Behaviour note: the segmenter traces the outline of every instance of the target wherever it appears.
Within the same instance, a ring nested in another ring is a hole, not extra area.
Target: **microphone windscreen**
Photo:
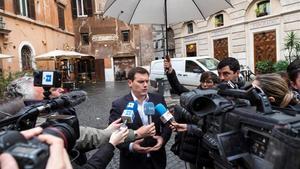
[[[160,116],[164,114],[166,111],[167,113],[167,110],[163,104],[160,103],[155,106],[155,110],[160,114]]]
[[[134,110],[132,111],[137,112],[138,108],[137,102],[133,101],[130,101],[127,105],[125,109],[130,110]]]
[[[80,90],[78,91],[74,91],[61,95],[59,98],[63,99],[66,103],[65,105],[71,106],[73,107],[85,101],[87,97],[87,93],[84,91]]]
[[[145,115],[151,115],[149,116],[154,115],[155,115],[155,108],[153,103],[151,102],[146,102],[144,105],[144,111]]]

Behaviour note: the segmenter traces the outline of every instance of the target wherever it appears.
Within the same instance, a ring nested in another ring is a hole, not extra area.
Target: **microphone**
[[[174,118],[172,114],[166,109],[164,105],[160,103],[161,104],[159,104],[155,106],[155,110],[160,114],[160,118],[161,120],[164,124],[169,123],[175,120],[174,119]]]
[[[137,110],[137,103],[132,101],[128,103],[126,107],[123,111],[122,116],[121,114],[122,121],[125,123],[123,124],[129,123],[133,123],[134,117],[135,115],[134,114]]]
[[[37,117],[40,113],[45,112],[47,112],[53,110],[57,110],[62,108],[73,107],[85,101],[87,97],[87,93],[83,91],[73,91],[66,94],[64,94],[57,98],[52,99],[46,102],[42,102],[28,106],[22,109],[12,117],[11,118],[5,119],[0,121],[0,127],[9,125],[10,124],[17,122],[17,123],[22,119],[24,119],[32,117]]]
[[[146,116],[147,114],[148,118],[148,124],[151,124],[152,122],[152,115],[155,115],[155,108],[153,103],[151,102],[146,102],[144,105],[144,112]]]

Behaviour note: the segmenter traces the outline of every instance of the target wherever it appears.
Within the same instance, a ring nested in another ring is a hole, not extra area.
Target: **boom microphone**
[[[146,102],[144,105],[144,112],[146,116],[147,114],[148,118],[148,124],[151,124],[152,122],[152,115],[155,115],[155,108],[153,103],[151,102]]]
[[[166,109],[164,105],[160,103],[161,104],[156,105],[155,108],[156,111],[159,112],[161,121],[165,124],[174,121],[174,118],[172,114]]]
[[[83,91],[73,91],[66,94],[64,94],[57,98],[53,99],[50,100],[46,102],[42,102],[26,107],[26,110],[22,109],[12,117],[4,120],[0,121],[0,127],[6,126],[15,122],[17,122],[27,118],[34,117],[36,118],[39,114],[43,112],[47,112],[63,108],[73,107],[85,101],[87,97],[87,93]]]

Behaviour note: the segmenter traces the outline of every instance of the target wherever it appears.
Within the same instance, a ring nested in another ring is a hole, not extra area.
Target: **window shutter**
[[[4,6],[5,2],[4,4],[5,0],[0,0],[0,9],[3,9],[4,11]]]
[[[73,18],[77,18],[77,11],[76,0],[71,0],[72,12],[72,14]]]
[[[15,14],[19,15],[20,13],[20,11],[19,0],[14,0],[13,6],[14,4],[14,10]]]
[[[60,28],[64,30],[65,30],[65,23],[64,12],[65,10],[63,9],[65,8],[58,5],[57,7],[58,11],[58,15],[59,27]]]
[[[90,0],[85,0],[84,4],[86,1],[86,5],[85,5],[87,13],[86,13],[89,17],[93,16],[93,8],[92,1]]]
[[[35,10],[35,4],[34,0],[28,0],[28,12],[29,18],[36,20],[34,19],[36,19]]]

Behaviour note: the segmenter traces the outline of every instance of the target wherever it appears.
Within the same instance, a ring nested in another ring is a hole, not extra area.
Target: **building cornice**
[[[224,26],[211,29],[201,31],[186,35],[184,35],[174,36],[175,41],[177,39],[186,38],[194,36],[201,34],[208,33],[213,31],[220,30],[224,29],[229,28],[240,25],[244,25],[255,22],[268,19],[279,17],[283,17],[281,16],[295,13],[300,12],[300,9],[295,10],[291,11],[290,11],[277,14],[254,19],[241,22],[236,23],[229,25]]]

